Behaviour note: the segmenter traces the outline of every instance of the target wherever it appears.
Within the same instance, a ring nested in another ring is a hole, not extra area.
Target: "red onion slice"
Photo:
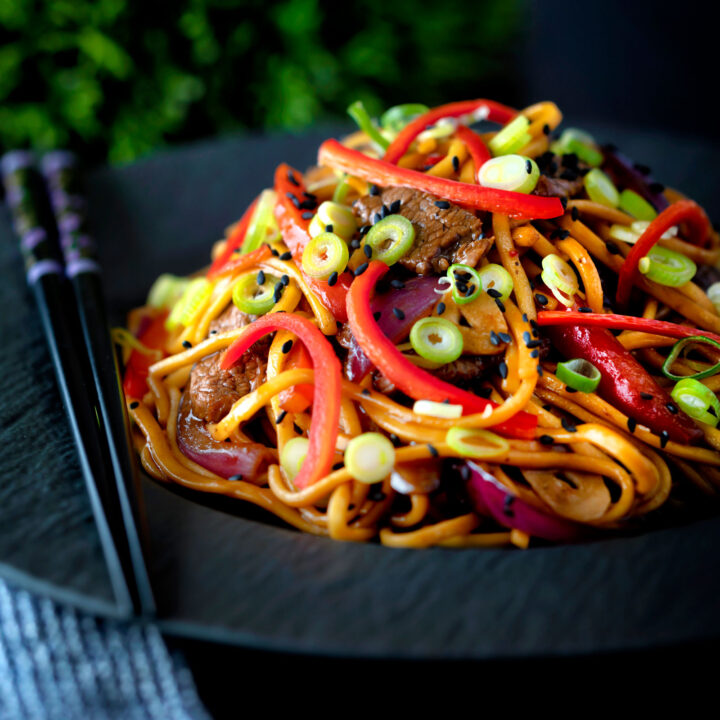
[[[650,203],[655,209],[659,213],[668,207],[669,203],[662,193],[653,192],[650,188],[654,181],[650,174],[641,172],[631,160],[613,148],[608,146],[603,148],[604,160],[603,169],[607,170],[620,187],[633,190]]]

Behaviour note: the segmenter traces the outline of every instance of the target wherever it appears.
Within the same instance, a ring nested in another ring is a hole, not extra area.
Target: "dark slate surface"
[[[212,501],[213,508],[189,501],[186,496],[147,480],[145,488],[153,551],[152,568],[165,629],[172,633],[264,648],[348,655],[412,657],[515,657],[628,649],[720,638],[718,553],[720,520],[715,519],[641,536],[579,546],[512,551],[395,551],[376,546],[335,543],[266,524],[260,516],[232,503]],[[283,159],[302,167],[312,161],[321,132],[308,137],[230,138],[160,154],[129,167],[95,172],[89,180],[91,220],[101,251],[108,297],[117,315],[140,301],[159,272],[189,272],[207,263],[209,248],[261,188],[270,185],[274,166]],[[3,312],[2,401],[0,427],[13,453],[3,459],[0,537],[2,570],[46,584],[47,592],[80,595],[96,605],[107,597],[108,586],[91,520],[48,369],[43,371],[42,343],[27,295],[21,291],[19,257],[2,244],[2,308],[13,307],[13,315]],[[693,195],[717,217],[720,150],[685,138],[594,128],[600,141],[613,141],[636,160],[653,165],[656,177]],[[28,410],[12,397],[15,387],[24,387],[44,410]],[[34,442],[29,414],[42,415],[49,439]],[[37,369],[29,381],[23,370],[28,364]],[[7,224],[0,225],[0,237],[7,237]]]

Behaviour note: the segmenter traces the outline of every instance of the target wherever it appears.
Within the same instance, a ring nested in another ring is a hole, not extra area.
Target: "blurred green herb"
[[[481,0],[470,5],[462,0],[436,0],[422,4],[405,0],[367,0],[339,5],[310,0],[267,2],[256,0],[178,0],[172,3],[131,0],[0,0],[0,149],[70,147],[91,162],[127,162],[159,146],[247,128],[300,129],[317,122],[344,116],[346,106],[361,98],[370,112],[378,115],[387,105],[415,101],[430,104],[473,96],[495,96],[508,102],[515,99],[510,51],[519,23],[522,0]]]

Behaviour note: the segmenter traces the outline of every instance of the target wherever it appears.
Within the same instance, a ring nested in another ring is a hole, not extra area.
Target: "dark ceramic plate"
[[[670,529],[574,546],[508,550],[453,551],[438,549],[407,551],[343,543],[303,535],[275,524],[256,510],[227,501],[190,495],[145,479],[144,490],[153,554],[151,568],[163,626],[168,633],[261,648],[351,656],[434,658],[487,658],[577,654],[650,647],[720,638],[720,572],[720,518],[698,520]],[[0,482],[0,572],[11,580],[103,615],[116,612],[93,524],[32,303],[23,288],[21,265],[5,214],[0,220],[1,323],[0,426],[3,454]],[[308,136],[228,139],[161,154],[129,167],[95,172],[89,179],[90,219],[101,250],[107,296],[119,322],[124,311],[141,301],[159,272],[187,273],[206,263],[210,246],[263,186],[270,185],[273,167],[283,159],[302,167],[311,162],[323,132]],[[716,187],[720,176],[720,150],[690,139],[596,127],[597,137],[615,143],[639,161],[653,165],[657,177],[697,198],[717,215]]]

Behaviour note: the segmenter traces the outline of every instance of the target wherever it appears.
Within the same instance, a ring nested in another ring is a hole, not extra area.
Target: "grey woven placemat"
[[[181,655],[170,652],[157,628],[150,624],[104,621],[12,587],[0,579],[0,720],[102,720],[106,719],[139,720],[210,720],[196,692],[192,676]]]

